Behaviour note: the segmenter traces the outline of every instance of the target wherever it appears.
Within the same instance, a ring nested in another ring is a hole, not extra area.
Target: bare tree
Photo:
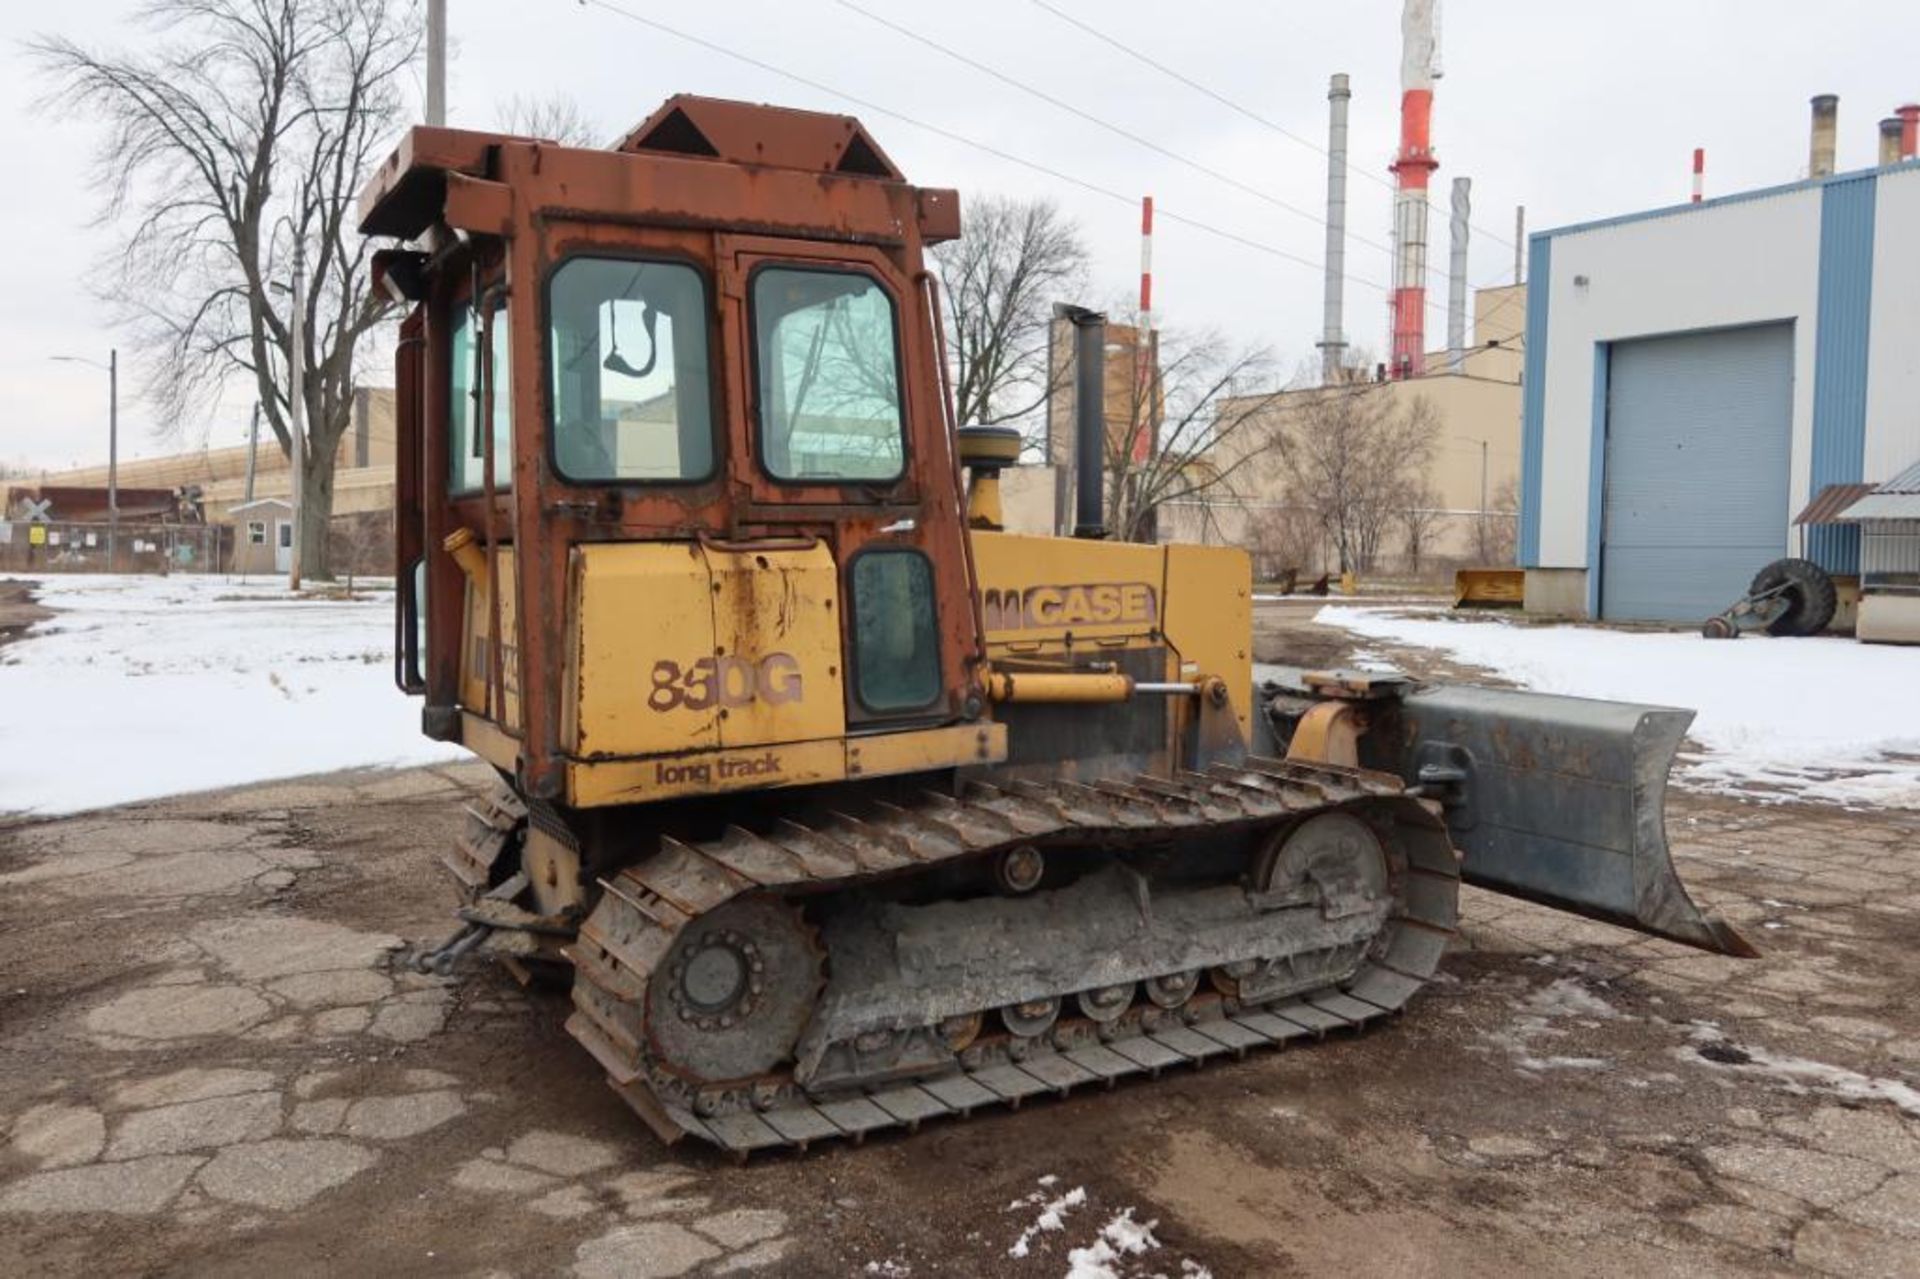
[[[962,236],[930,250],[942,283],[946,333],[958,419],[962,424],[1026,423],[1031,439],[1045,424],[1034,419],[1051,391],[1054,373],[1049,367],[1049,335],[1052,304],[1078,296],[1085,286],[1089,256],[1077,226],[1051,200],[979,196],[962,201]]]
[[[1255,559],[1255,570],[1262,580],[1285,582],[1289,574],[1311,576],[1318,565],[1321,534],[1316,513],[1310,509],[1292,504],[1263,506],[1249,517],[1248,546]]]
[[[1237,496],[1236,479],[1262,451],[1245,445],[1281,394],[1271,354],[1259,347],[1234,347],[1216,333],[1188,335],[1175,330],[1142,336],[1135,323],[1136,348],[1108,362],[1106,400],[1107,526],[1114,537],[1130,541],[1157,541],[1159,512],[1170,504],[1214,501]],[[1123,382],[1125,390],[1116,398],[1115,382]]]
[[[1495,488],[1489,502],[1490,511],[1481,520],[1486,529],[1481,561],[1488,566],[1507,566],[1515,563],[1517,547],[1518,489],[1516,478],[1508,476]]]
[[[555,92],[541,97],[513,95],[498,112],[502,131],[520,136],[544,139],[569,147],[590,148],[605,147],[612,136],[583,109],[575,98],[563,92]]]
[[[1409,571],[1416,576],[1420,573],[1423,558],[1430,549],[1444,518],[1440,495],[1423,475],[1405,489],[1395,520],[1402,532]]]
[[[1289,495],[1314,511],[1337,559],[1337,571],[1368,570],[1375,566],[1387,532],[1398,514],[1410,505],[1406,495],[1424,486],[1435,451],[1439,419],[1430,402],[1420,395],[1402,406],[1388,385],[1355,379],[1291,396],[1281,428],[1281,461]]]
[[[289,404],[290,301],[280,292],[299,252],[308,270],[304,321],[306,430],[302,508],[303,572],[314,578],[330,578],[326,533],[333,500],[336,445],[350,423],[360,340],[382,320],[383,304],[368,289],[367,246],[352,225],[358,193],[402,119],[404,72],[419,51],[416,13],[404,0],[150,0],[137,13],[146,35],[129,50],[100,50],[50,35],[28,46],[53,86],[46,104],[95,116],[108,126],[96,159],[96,182],[104,198],[101,220],[124,227],[124,241],[107,264],[104,292],[115,318],[149,352],[147,392],[174,431],[238,379],[258,398],[283,452],[290,455]]]

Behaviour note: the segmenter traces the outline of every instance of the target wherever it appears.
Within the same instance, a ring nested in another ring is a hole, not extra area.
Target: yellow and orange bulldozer
[[[1460,880],[1712,949],[1743,952],[1738,935],[1698,912],[1673,873],[1661,823],[1666,774],[1689,712],[1293,669],[1255,685],[1249,557],[1232,548],[1117,543],[1101,530],[1100,316],[1074,311],[1081,365],[1076,537],[1019,536],[1000,529],[998,474],[1019,457],[1017,434],[953,422],[929,247],[961,233],[956,193],[912,186],[856,119],[682,95],[604,151],[462,129],[414,128],[362,197],[362,231],[399,242],[373,260],[378,283],[408,307],[396,349],[399,443],[397,675],[431,737],[462,743],[501,777],[445,860],[462,884],[461,931],[421,962],[443,970],[471,951],[571,980],[569,1030],[663,1139],[691,1135],[735,1153],[848,1137],[1314,1037],[1395,1014],[1433,974],[1454,931]]]

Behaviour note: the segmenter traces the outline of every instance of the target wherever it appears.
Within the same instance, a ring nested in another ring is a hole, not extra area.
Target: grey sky
[[[1456,0],[1445,5],[1434,122],[1437,206],[1455,174],[1474,178],[1473,284],[1508,280],[1514,205],[1525,202],[1533,229],[1685,200],[1691,148],[1705,146],[1710,196],[1804,177],[1809,95],[1840,93],[1840,167],[1872,164],[1877,119],[1920,94],[1913,58],[1920,23],[1901,2],[1779,0]],[[858,114],[916,183],[1053,196],[1079,220],[1096,255],[1102,303],[1131,290],[1138,273],[1138,198],[1318,264],[1322,227],[1042,103],[826,0],[694,4],[610,1],[852,94],[1129,196],[1107,199],[573,0],[448,0],[455,43],[449,89],[451,123],[490,126],[511,96],[567,92],[613,136],[678,90]],[[56,466],[104,459],[105,374],[47,358],[65,352],[103,360],[115,340],[82,277],[114,242],[113,230],[88,226],[95,200],[87,185],[90,126],[32,112],[37,85],[18,43],[41,30],[109,44],[134,35],[129,0],[72,0],[60,6],[8,5],[0,13],[0,131],[11,175],[0,213],[6,284],[0,291],[0,459]],[[1397,135],[1398,0],[1348,0],[1335,4],[1057,0],[1086,21],[1317,144],[1325,139],[1327,75],[1350,73],[1352,162],[1383,178]],[[863,6],[1315,216],[1324,204],[1325,158],[1136,63],[1024,0],[935,5],[858,0]],[[1155,305],[1168,325],[1209,328],[1273,346],[1288,368],[1311,353],[1320,318],[1320,271],[1162,219],[1155,231]],[[1384,284],[1388,238],[1390,190],[1357,174],[1351,178],[1346,327],[1353,343],[1381,350],[1386,316]],[[122,392],[123,456],[169,452],[129,375]],[[207,421],[183,426],[187,444],[242,441],[248,403],[236,395]],[[1432,265],[1445,269],[1445,213],[1434,216]],[[1428,311],[1430,345],[1445,332],[1441,313]]]

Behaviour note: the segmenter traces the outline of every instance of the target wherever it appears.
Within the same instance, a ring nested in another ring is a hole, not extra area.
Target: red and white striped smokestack
[[[1142,242],[1138,325],[1134,340],[1136,390],[1134,401],[1146,419],[1135,432],[1131,450],[1132,462],[1138,465],[1148,462],[1157,443],[1153,383],[1156,346],[1153,336],[1152,269],[1153,197],[1147,195],[1142,197],[1141,216]]]
[[[1142,198],[1142,214],[1141,231],[1142,235],[1139,309],[1140,313],[1140,326],[1144,331],[1152,328],[1152,278],[1151,271],[1153,220],[1153,198],[1149,195]]]
[[[1704,148],[1694,148],[1692,162],[1692,185],[1691,202],[1696,203],[1702,202],[1704,193]]]
[[[1411,377],[1424,371],[1424,327],[1427,232],[1427,192],[1432,174],[1439,166],[1432,153],[1430,132],[1435,54],[1433,0],[1405,0],[1402,18],[1403,53],[1401,67],[1401,135],[1399,152],[1389,170],[1396,176],[1394,239],[1396,255],[1393,298],[1391,367],[1395,378]]]

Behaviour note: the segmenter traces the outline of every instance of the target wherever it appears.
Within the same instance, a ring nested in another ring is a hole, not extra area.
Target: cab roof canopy
[[[904,181],[904,176],[854,117],[682,94],[673,96],[613,148],[625,153],[667,153],[704,157],[726,162]]]
[[[615,168],[638,161],[751,171],[794,178],[854,180],[854,186],[906,183],[906,178],[855,117],[683,94],[670,98],[610,149],[566,148],[550,140],[490,132],[421,126],[412,129],[371,179],[360,200],[360,231],[367,235],[417,238],[440,217],[451,190],[471,181],[499,181],[501,149],[515,145],[548,149]],[[916,221],[925,240],[935,242],[958,234],[957,202],[950,192],[921,191]]]

